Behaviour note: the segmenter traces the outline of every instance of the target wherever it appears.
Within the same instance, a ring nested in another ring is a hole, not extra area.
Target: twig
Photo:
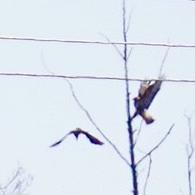
[[[21,170],[21,168],[18,168],[17,170],[11,179],[2,187],[0,188],[3,189],[7,189],[9,185],[10,186],[20,174]]]
[[[1,190],[2,195],[8,194],[10,191],[12,195],[17,194],[15,195],[19,194],[22,195],[23,193],[30,184],[31,183],[27,183],[32,181],[32,177],[28,175],[28,177],[26,178],[22,176],[24,176],[22,172],[24,170],[20,167],[19,167],[14,174],[10,180],[4,185],[0,187],[0,192]]]
[[[188,179],[189,195],[190,195],[194,194],[192,192],[192,176],[191,178],[192,174],[192,167],[191,163],[194,152],[194,144],[192,138],[192,130],[191,117],[190,117],[186,115],[185,116],[187,120],[188,126],[188,130],[189,134],[188,139],[189,142],[187,148],[187,163]]]
[[[128,53],[127,58],[127,62],[132,54],[134,48],[132,46],[130,50]]]
[[[188,149],[187,152],[188,153],[187,160],[187,168],[188,180],[189,194],[190,195],[192,195],[192,177],[191,179],[192,174],[191,165],[191,161],[192,153],[191,152],[189,153]]]
[[[134,142],[134,148],[136,144],[137,144],[141,131],[143,123],[143,120],[141,120],[140,126],[138,130],[137,135]]]
[[[144,190],[143,195],[146,195],[146,191],[149,179],[151,171],[152,163],[152,159],[151,154],[147,157],[149,157],[149,163],[148,170],[145,182],[144,186]]]
[[[158,144],[157,144],[148,152],[139,160],[137,161],[136,165],[140,164],[142,161],[150,155],[156,150],[157,150],[160,145],[164,142],[171,132],[174,126],[174,124],[172,124],[168,131],[164,136],[159,142]]]
[[[132,8],[130,12],[129,17],[127,22],[126,33],[128,33],[130,28],[131,20],[132,20],[133,8]]]
[[[161,64],[159,74],[159,79],[162,75],[162,71],[166,60],[170,49],[170,47],[168,47],[166,51],[162,61]]]
[[[114,47],[116,51],[123,60],[123,55],[120,50],[117,46],[116,44],[112,43],[108,37],[106,35],[102,34],[101,33],[102,37],[103,35],[104,37],[108,42],[109,43]]]

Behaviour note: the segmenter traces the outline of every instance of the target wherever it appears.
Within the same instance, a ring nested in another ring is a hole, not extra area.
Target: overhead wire
[[[195,48],[195,44],[183,44],[177,43],[179,44],[163,43],[156,43],[138,42],[116,42],[118,41],[110,42],[104,41],[78,40],[73,40],[55,39],[35,38],[31,37],[16,37],[0,36],[0,40],[15,41],[20,41],[37,42],[59,43],[70,44],[91,44],[108,45],[122,45],[139,46],[156,47],[162,47],[179,48]]]
[[[27,73],[13,72],[15,73],[5,72],[0,72],[0,76],[20,77],[27,77],[44,78],[48,78],[65,79],[80,80],[78,79],[93,80],[110,80],[119,81],[123,81],[126,79],[122,77],[118,77],[112,76],[113,77],[106,76],[102,76],[84,75],[72,75],[54,74],[43,74]],[[195,83],[195,79],[175,79],[163,78],[165,79],[161,79],[164,82],[181,83]],[[140,78],[128,78],[129,81],[140,82],[145,81],[146,79]],[[150,81],[155,81],[160,80],[156,78],[146,78]]]

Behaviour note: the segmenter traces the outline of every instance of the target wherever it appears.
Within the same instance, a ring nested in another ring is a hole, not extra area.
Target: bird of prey
[[[136,110],[134,114],[131,119],[135,118],[138,114],[139,115],[143,118],[147,125],[153,122],[154,120],[152,117],[147,111],[149,108],[151,104],[154,99],[154,98],[160,89],[162,82],[162,80],[155,80],[151,85],[151,81],[145,81],[141,83],[140,88],[138,94],[138,96],[134,98],[134,105]]]
[[[73,134],[76,138],[77,140],[80,134],[84,134],[89,140],[92,144],[101,145],[105,144],[98,139],[89,133],[79,128],[75,128],[77,129],[71,131],[68,133],[58,141],[51,145],[50,147],[54,147],[58,145],[66,139],[66,137],[70,135],[71,134]]]

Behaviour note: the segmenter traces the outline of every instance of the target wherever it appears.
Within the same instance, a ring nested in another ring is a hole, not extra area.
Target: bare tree
[[[122,154],[117,146],[105,134],[98,126],[92,116],[89,112],[80,101],[74,90],[72,83],[66,77],[62,77],[68,84],[72,94],[72,96],[80,109],[84,112],[87,117],[89,121],[102,136],[105,139],[106,143],[110,144],[120,158],[127,164],[130,169],[131,179],[130,178],[132,192],[129,194],[139,195],[140,191],[138,183],[138,167],[145,159],[149,158],[149,163],[147,175],[144,186],[144,195],[146,194],[146,190],[150,175],[152,163],[152,154],[163,144],[170,134],[174,126],[175,125],[171,125],[166,134],[147,152],[140,159],[136,159],[135,145],[139,137],[140,132],[141,130],[141,126],[139,132],[136,137],[132,124],[132,120],[138,115],[136,114],[142,115],[146,120],[147,116],[143,115],[149,107],[157,93],[160,89],[162,82],[162,78],[154,79],[154,83],[150,85],[150,80],[148,87],[145,91],[140,98],[140,102],[137,108],[138,113],[137,113],[132,116],[131,117],[130,97],[130,93],[129,80],[130,82],[128,71],[128,61],[132,53],[133,48],[128,48],[128,31],[130,27],[130,21],[132,14],[130,12],[130,16],[127,22],[126,4],[126,0],[122,0],[122,32],[124,44],[122,44],[123,48],[123,51],[120,50],[117,45],[113,43],[106,37],[107,41],[112,44],[116,51],[121,57],[123,61],[124,73],[124,80],[123,78],[125,89],[126,115],[127,117],[127,128],[129,143],[129,155],[130,161]],[[57,142],[51,145],[52,147],[57,145],[61,143],[72,131],[70,131],[61,139]],[[160,69],[160,73],[161,73],[166,58],[168,53],[168,48],[162,62]],[[56,75],[52,72],[48,71],[54,76]],[[154,120],[150,120],[149,124]],[[101,142],[98,141],[98,143],[103,143]],[[141,81],[145,81],[144,79]],[[84,134],[86,135],[86,131]]]
[[[193,194],[192,179],[192,174],[194,170],[193,165],[194,148],[194,143],[193,139],[194,135],[194,130],[192,128],[192,116],[185,115],[186,119],[187,119],[188,131],[188,142],[186,146],[187,158],[187,169],[188,187],[189,195],[192,195]]]
[[[33,179],[31,175],[27,174],[23,168],[22,167],[18,167],[17,169],[8,180],[5,184],[1,184],[0,187],[0,194],[3,195],[27,195],[28,193],[28,189],[31,184]]]
[[[134,103],[136,110],[132,117],[131,118],[130,99],[130,95],[128,68],[128,60],[132,52],[132,47],[129,51],[127,43],[126,45],[125,43],[123,46],[123,54],[124,70],[125,78],[126,100],[127,122],[127,127],[129,138],[129,150],[130,160],[131,166],[130,164],[131,171],[133,191],[133,195],[137,195],[140,194],[140,190],[138,184],[138,173],[137,169],[139,164],[146,158],[149,158],[149,164],[148,171],[144,187],[144,194],[146,194],[146,189],[150,174],[151,167],[152,163],[152,153],[159,148],[161,144],[165,141],[168,136],[173,128],[173,124],[168,131],[162,139],[148,152],[140,159],[136,161],[136,157],[135,146],[137,139],[134,135],[135,130],[134,132],[132,125],[132,121],[137,115],[138,114],[142,116],[146,123],[147,124],[151,124],[154,120],[146,111],[149,107],[159,90],[162,83],[162,80],[160,79],[156,81],[152,84],[149,83],[152,81],[147,81],[142,83],[139,92],[138,97],[134,98]],[[127,23],[126,10],[126,0],[123,0],[122,11],[123,31],[122,29],[123,39],[124,43],[128,42],[127,34],[130,27],[130,20],[132,16],[132,11],[130,14],[129,20]],[[162,73],[162,69],[164,65],[165,61],[166,58],[168,54],[168,49],[167,51],[161,65],[160,70],[160,74]],[[147,87],[146,85],[143,86],[144,83],[147,83]]]

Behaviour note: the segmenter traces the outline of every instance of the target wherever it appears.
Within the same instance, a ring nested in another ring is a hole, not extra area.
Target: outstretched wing
[[[142,99],[143,104],[142,104],[144,109],[148,109],[154,99],[154,98],[160,89],[162,82],[162,80],[158,80],[153,83],[153,84],[149,86],[144,95]]]
[[[66,137],[71,133],[68,133],[58,141],[51,145],[50,147],[54,147],[58,145],[66,139]]]
[[[101,145],[105,144],[104,143],[94,136],[90,134],[87,132],[84,133],[89,140],[92,144]]]

